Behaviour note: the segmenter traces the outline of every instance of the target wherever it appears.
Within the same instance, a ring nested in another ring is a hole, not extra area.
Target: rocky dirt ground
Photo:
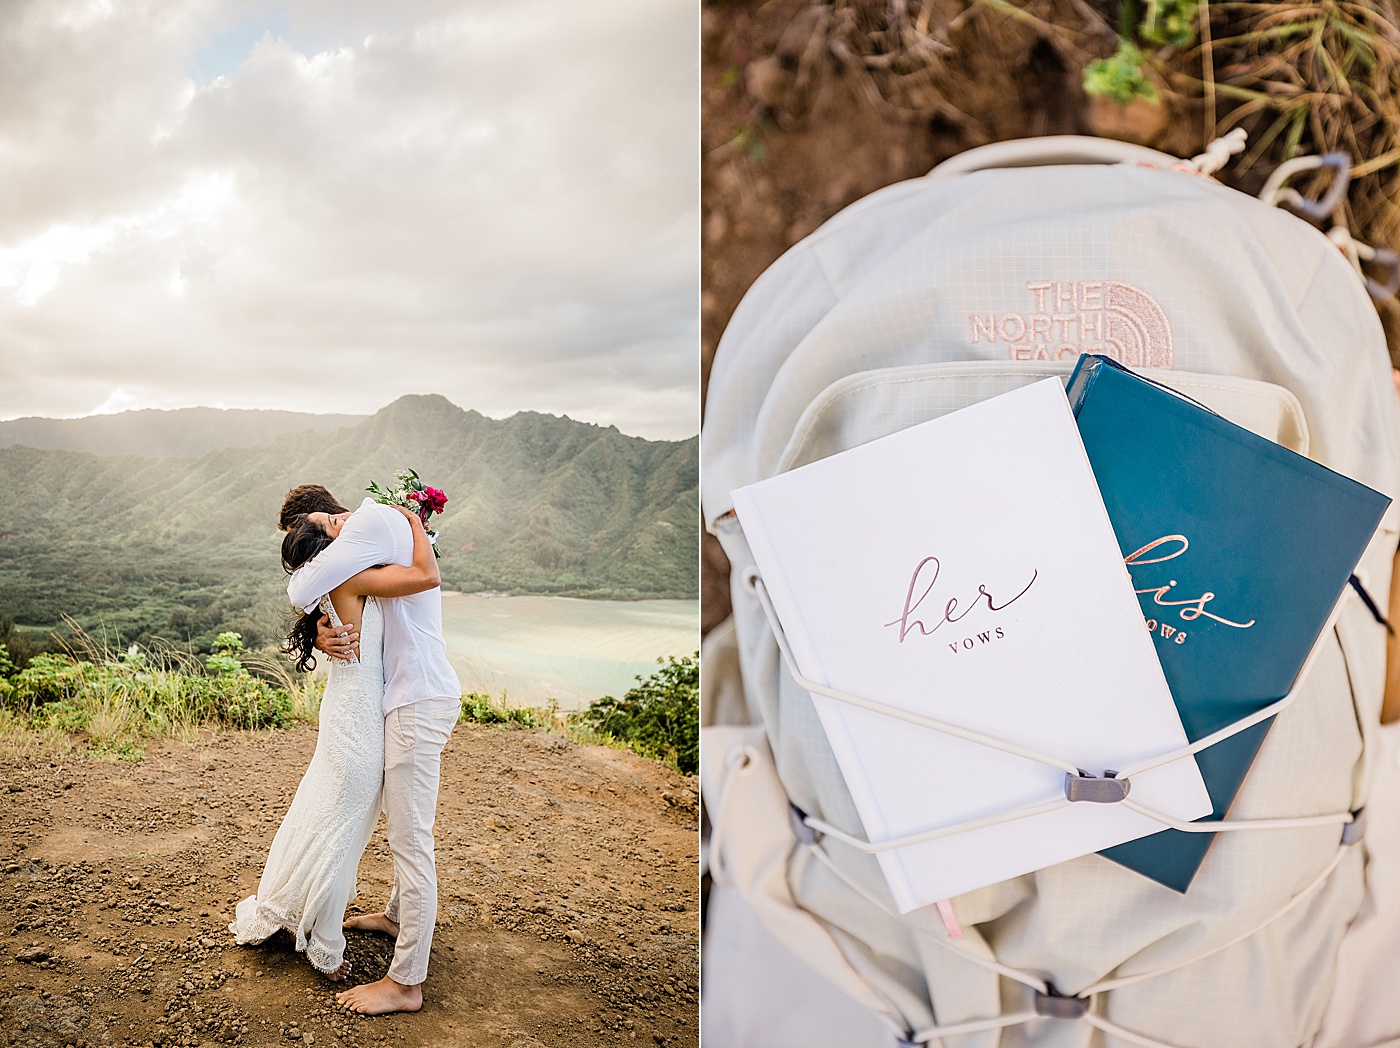
[[[384,1044],[523,1047],[628,1043],[679,1047],[697,1043],[697,804],[695,782],[627,752],[573,745],[557,735],[460,724],[446,752],[437,826],[440,909],[424,1009],[417,1015],[370,1018],[349,1015],[334,1006],[334,991],[280,936],[260,947],[235,947],[226,929],[235,903],[255,890],[263,858],[316,744],[314,727],[267,733],[205,733],[186,743],[153,743],[140,763],[116,762],[35,747],[0,749],[0,1046],[371,1046]],[[350,912],[373,912],[387,896],[392,870],[381,825],[360,866],[360,893]],[[351,932],[352,983],[377,979],[387,970],[392,945],[382,937]]]

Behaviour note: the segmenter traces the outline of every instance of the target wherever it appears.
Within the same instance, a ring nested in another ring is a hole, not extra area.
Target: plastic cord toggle
[[[1365,833],[1365,807],[1352,812],[1352,821],[1343,825],[1340,843],[1344,846],[1355,844],[1363,838]]]
[[[800,843],[810,846],[816,843],[818,836],[817,831],[806,823],[806,813],[795,804],[789,801],[789,815],[790,825],[794,835]]]
[[[1044,1017],[1073,1020],[1081,1018],[1088,1012],[1089,1000],[1085,998],[1062,996],[1051,985],[1045,993],[1039,991],[1035,993],[1034,1009],[1037,1014]]]
[[[1116,772],[1106,771],[1102,777],[1094,776],[1080,769],[1078,775],[1066,774],[1065,785],[1065,796],[1070,802],[1113,803],[1121,802],[1128,796],[1131,784],[1129,779],[1116,777]]]

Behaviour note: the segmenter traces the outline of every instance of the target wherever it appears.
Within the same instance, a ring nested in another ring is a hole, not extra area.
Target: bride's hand
[[[420,530],[425,530],[421,519],[416,512],[410,510],[404,507],[396,505],[390,506],[399,512],[409,519],[410,525]]]
[[[313,645],[330,657],[339,661],[347,662],[353,657],[357,657],[359,649],[359,633],[345,626],[335,627],[331,626],[328,617],[322,616],[317,625],[317,637]]]

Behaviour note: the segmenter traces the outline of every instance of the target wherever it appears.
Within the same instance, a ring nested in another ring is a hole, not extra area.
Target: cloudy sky
[[[679,438],[697,432],[698,18],[693,0],[291,0],[6,0],[0,7],[0,418],[82,415],[141,407],[223,406],[369,413],[407,392],[440,392],[459,405],[498,417],[525,409],[565,414],[651,438]]]

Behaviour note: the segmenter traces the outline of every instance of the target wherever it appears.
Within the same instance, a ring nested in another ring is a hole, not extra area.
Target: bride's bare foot
[[[397,1012],[417,1012],[422,1006],[421,985],[407,986],[400,984],[386,976],[377,982],[360,985],[336,994],[336,1000],[344,1009],[366,1015],[379,1015]]]
[[[352,968],[351,962],[348,959],[343,961],[341,965],[332,972],[324,973],[327,978],[334,982],[340,982],[345,980]]]
[[[399,925],[388,919],[383,912],[373,914],[359,915],[348,919],[343,922],[343,927],[347,929],[357,929],[380,933],[396,940],[399,933]]]

